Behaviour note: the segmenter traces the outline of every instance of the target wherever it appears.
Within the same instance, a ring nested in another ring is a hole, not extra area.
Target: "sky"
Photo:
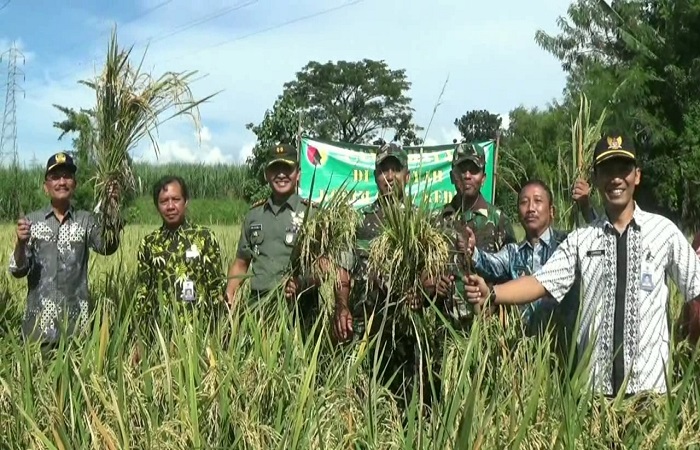
[[[0,12],[0,52],[5,52],[14,43],[23,54],[16,101],[17,149],[21,162],[43,164],[52,153],[71,148],[70,136],[58,141],[59,131],[52,125],[63,117],[53,104],[86,109],[95,103],[94,92],[77,81],[94,78],[104,61],[111,31],[116,24],[119,46],[133,46],[134,62],[144,57],[144,69],[156,77],[167,71],[198,71],[192,90],[197,98],[220,92],[200,109],[202,128],[198,134],[191,120],[173,119],[158,129],[158,156],[147,140],[133,150],[137,159],[156,162],[240,163],[246,159],[255,143],[255,136],[244,125],[260,122],[284,87],[307,62],[370,59],[385,60],[392,69],[406,69],[415,121],[427,129],[426,145],[451,143],[459,134],[453,121],[470,109],[484,109],[501,114],[506,125],[508,112],[517,106],[540,107],[561,96],[566,78],[558,61],[535,44],[534,35],[540,29],[555,34],[557,18],[567,13],[568,0],[489,0],[199,0],[121,0],[117,2],[98,2],[91,0],[11,0]],[[0,95],[5,105],[8,53],[0,60]]]

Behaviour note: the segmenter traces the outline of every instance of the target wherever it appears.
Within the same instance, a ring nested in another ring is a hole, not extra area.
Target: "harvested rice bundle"
[[[314,214],[306,214],[298,237],[296,265],[302,276],[323,280],[321,282],[334,281],[339,268],[347,263],[347,259],[354,246],[356,231],[360,223],[361,217],[353,207],[353,191],[341,188],[322,200],[319,205],[314,207]]]
[[[425,203],[419,206],[413,206],[408,196],[402,200],[391,202],[381,199],[383,215],[381,234],[370,242],[368,263],[371,276],[386,282],[393,295],[397,295],[400,302],[406,300],[409,295],[421,292],[421,275],[425,274],[434,279],[443,273],[448,261],[449,249],[447,239],[441,231],[435,228],[431,220],[431,213]]]
[[[604,108],[600,116],[595,123],[591,124],[591,103],[587,98],[585,94],[581,94],[578,114],[571,126],[572,158],[572,167],[574,175],[574,180],[581,178],[586,178],[592,167],[593,153],[596,145],[601,136],[602,129],[606,116],[606,109]],[[578,225],[578,208],[572,205],[573,222]]]
[[[106,239],[112,239],[115,231],[123,228],[120,216],[121,205],[108,195],[109,186],[116,184],[126,197],[135,190],[135,181],[129,152],[135,148],[144,136],[148,136],[157,156],[158,146],[153,132],[159,124],[181,115],[189,115],[193,120],[199,136],[200,126],[198,105],[214,96],[212,95],[200,100],[194,100],[189,85],[196,72],[179,73],[167,72],[157,79],[141,71],[141,65],[134,67],[129,60],[131,49],[121,51],[117,45],[116,32],[113,30],[104,68],[95,81],[82,83],[95,90],[96,104],[94,112],[94,142],[92,158],[96,165],[95,182],[95,194],[105,227]],[[176,110],[163,120],[159,117],[172,108]]]

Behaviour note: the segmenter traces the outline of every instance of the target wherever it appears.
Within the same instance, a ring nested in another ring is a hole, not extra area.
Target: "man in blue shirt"
[[[530,180],[521,188],[518,198],[519,218],[526,235],[522,242],[508,244],[495,253],[484,252],[473,246],[473,241],[470,237],[469,247],[473,248],[472,257],[475,269],[484,279],[514,279],[535,273],[549,258],[566,237],[567,233],[553,228],[554,210],[551,189],[541,180]],[[544,297],[534,302],[520,307],[523,324],[528,335],[541,334],[550,322],[556,327],[556,334],[564,339],[560,344],[568,344],[578,314],[579,292],[578,286],[574,286],[561,304],[550,298]],[[590,208],[588,198],[590,188],[586,182],[579,180],[576,185],[574,197],[586,220],[590,221],[595,215]]]

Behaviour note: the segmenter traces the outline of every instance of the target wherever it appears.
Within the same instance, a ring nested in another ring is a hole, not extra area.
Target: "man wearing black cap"
[[[297,194],[297,190],[300,174],[297,151],[295,147],[285,144],[278,144],[271,149],[270,160],[265,169],[265,177],[272,190],[271,196],[254,204],[243,220],[235,261],[229,268],[226,296],[229,305],[233,305],[235,296],[249,269],[252,273],[250,278],[251,300],[256,300],[263,297],[280,284],[290,265],[290,259],[307,210],[313,213],[308,201]],[[313,303],[314,293],[320,281],[296,277],[286,282],[285,295],[290,301],[303,291],[307,294],[300,301]],[[302,306],[312,308],[318,305],[309,304]]]
[[[666,363],[669,359],[669,332],[666,314],[669,298],[666,274],[671,277],[687,301],[700,297],[700,260],[679,228],[665,217],[641,210],[634,200],[634,192],[640,181],[640,173],[632,140],[618,134],[612,134],[601,139],[594,152],[594,182],[602,197],[606,214],[582,228],[574,230],[558,248],[544,266],[534,274],[497,286],[490,286],[477,276],[468,277],[467,295],[473,303],[526,304],[547,294],[560,302],[578,279],[581,283],[582,293],[578,342],[579,354],[583,355],[587,346],[592,345],[592,362],[591,381],[596,390],[608,396],[631,395],[641,392],[665,392],[668,388],[665,381]]]
[[[22,327],[23,334],[30,340],[39,341],[49,347],[54,346],[61,336],[70,336],[85,329],[91,308],[87,276],[89,248],[102,255],[112,255],[119,246],[119,232],[111,233],[116,238],[111,242],[105,242],[102,228],[93,214],[72,208],[71,200],[76,188],[75,174],[77,169],[70,154],[58,153],[49,158],[46,166],[44,190],[50,199],[50,205],[19,219],[16,232],[17,238],[14,251],[10,258],[9,269],[15,278],[28,277],[27,307]],[[110,194],[116,199],[118,195],[117,188],[110,188]]]

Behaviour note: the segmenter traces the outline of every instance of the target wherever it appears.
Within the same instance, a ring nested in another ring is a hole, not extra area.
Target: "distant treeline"
[[[181,163],[157,165],[138,163],[133,165],[138,185],[135,197],[151,196],[153,184],[161,177],[167,175],[178,175],[184,178],[188,185],[190,197],[194,199],[234,199],[238,205],[246,198],[246,190],[250,183],[245,166],[241,165],[212,165]],[[15,167],[1,166],[0,171],[0,221],[15,221],[21,212],[26,213],[46,205],[47,198],[43,190],[43,182],[44,168],[39,166],[29,167]],[[93,187],[87,183],[79,184],[75,199],[77,206],[90,209],[95,205]],[[135,204],[135,198],[130,202]]]

